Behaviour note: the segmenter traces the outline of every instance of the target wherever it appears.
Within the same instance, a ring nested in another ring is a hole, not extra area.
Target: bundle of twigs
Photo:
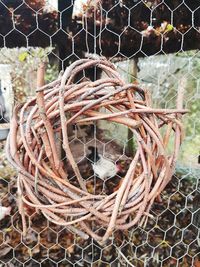
[[[10,162],[19,171],[18,180],[19,208],[22,218],[24,233],[26,229],[26,223],[23,206],[27,205],[40,211],[50,221],[56,224],[65,226],[85,239],[90,236],[100,242],[106,241],[115,229],[124,230],[144,221],[149,215],[149,211],[155,199],[165,187],[172,177],[180,145],[183,138],[183,129],[180,121],[183,114],[188,112],[182,108],[183,96],[182,89],[178,94],[177,109],[156,109],[152,107],[150,92],[141,88],[135,84],[125,84],[111,63],[102,58],[98,59],[88,59],[80,59],[67,68],[62,76],[49,84],[37,89],[36,97],[15,109],[7,144],[7,155]],[[100,120],[106,120],[128,126],[134,134],[137,145],[137,150],[127,172],[118,189],[109,195],[95,195],[88,192],[85,183],[70,149],[68,138],[68,127],[73,124],[82,124]],[[68,179],[68,175],[64,168],[58,151],[55,134],[61,132],[63,149],[76,177],[78,186],[71,183]],[[95,81],[86,80],[78,83],[73,82],[81,71],[95,66],[107,74],[107,78],[102,78]],[[165,150],[172,137],[174,141],[174,149],[172,154],[168,155]],[[100,234],[94,231],[93,225],[97,229],[102,227],[106,230]],[[141,164],[140,173],[135,176],[137,163]],[[160,131],[164,127],[166,131]],[[104,113],[105,109],[110,112]]]

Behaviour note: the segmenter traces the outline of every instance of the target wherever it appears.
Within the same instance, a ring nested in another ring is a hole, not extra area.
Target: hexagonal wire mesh
[[[199,4],[188,1],[88,1],[83,7],[80,0],[73,1],[63,8],[60,0],[58,7],[53,5],[58,1],[1,1],[0,4],[1,16],[0,35],[1,51],[0,62],[2,66],[0,72],[1,83],[0,88],[0,135],[4,140],[8,130],[8,123],[13,103],[20,103],[35,94],[36,71],[40,61],[45,59],[47,63],[46,82],[56,79],[60,69],[64,68],[76,59],[83,57],[85,53],[95,53],[107,56],[116,66],[121,76],[129,82],[137,82],[143,87],[149,88],[153,95],[153,103],[155,107],[174,108],[178,89],[184,86],[185,93],[184,104],[191,112],[184,117],[185,139],[179,157],[176,172],[159,199],[155,202],[150,211],[151,216],[144,227],[139,226],[127,231],[115,231],[105,246],[101,246],[91,238],[85,240],[74,234],[66,227],[55,225],[47,221],[40,212],[27,206],[25,210],[28,226],[27,234],[22,237],[22,224],[17,205],[17,196],[16,173],[7,162],[4,151],[5,141],[1,141],[0,172],[0,197],[2,208],[0,208],[0,266],[143,266],[199,266],[199,234],[200,216],[198,211],[200,202],[199,189],[199,179],[200,170],[198,160],[200,140],[200,128],[199,117],[200,113],[199,100],[200,96],[199,87],[200,55],[194,44],[199,40]],[[98,124],[92,123],[83,127],[73,127],[70,134],[70,146],[80,169],[87,182],[89,192],[101,191],[108,194],[109,189],[116,186],[115,182],[119,177],[101,182],[94,174],[86,159],[88,146],[95,145],[103,155],[115,161],[120,161],[122,168],[126,169],[127,162],[134,149],[134,139],[127,131],[112,123],[106,124],[102,122]],[[79,81],[88,78],[94,80],[101,76],[97,69],[93,69],[79,77]],[[61,152],[62,161],[66,164],[66,159]],[[58,143],[62,143],[60,136],[56,136]],[[94,225],[96,232],[104,231],[103,227],[97,230]],[[70,177],[72,182],[74,177],[73,172]],[[73,19],[69,16],[73,10]],[[44,48],[33,48],[38,45]],[[64,20],[67,15],[70,19]]]

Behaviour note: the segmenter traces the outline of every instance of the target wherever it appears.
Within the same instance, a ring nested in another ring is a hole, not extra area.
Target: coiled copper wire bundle
[[[177,109],[156,109],[152,107],[150,92],[141,88],[135,84],[125,84],[111,63],[103,58],[94,59],[89,58],[79,60],[70,65],[61,77],[50,83],[37,89],[36,97],[30,100],[20,107],[16,107],[11,123],[10,132],[7,143],[7,156],[12,165],[18,170],[18,180],[19,210],[22,218],[24,234],[26,230],[26,222],[24,212],[24,204],[37,209],[50,221],[56,224],[68,227],[72,231],[84,238],[92,237],[100,243],[105,242],[116,229],[124,230],[144,221],[149,215],[150,208],[172,177],[180,145],[183,139],[183,128],[181,122],[182,115],[188,111],[183,108],[183,91],[178,92]],[[134,156],[126,174],[117,190],[109,195],[101,194],[92,194],[87,191],[86,183],[80,172],[70,148],[69,144],[68,127],[73,124],[81,124],[99,120],[106,120],[127,126],[133,132],[137,145],[137,150]],[[68,178],[68,173],[63,167],[62,161],[57,150],[55,134],[61,132],[63,148],[68,161],[71,166],[76,177],[77,185],[72,184]],[[102,70],[108,76],[94,81],[87,80],[74,84],[75,77],[82,71],[91,67],[96,67]],[[174,148],[173,153],[167,154],[166,149],[172,136],[174,141]],[[103,225],[105,231],[100,235],[94,230]],[[137,168],[137,162],[141,166],[139,174]],[[165,131],[160,130],[165,127]]]

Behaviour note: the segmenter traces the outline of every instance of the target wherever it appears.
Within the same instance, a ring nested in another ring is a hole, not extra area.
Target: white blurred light
[[[58,10],[58,0],[47,0],[47,4],[48,2],[54,9]]]
[[[88,0],[75,0],[74,3],[73,16],[77,15],[82,12],[83,3],[84,4],[86,4]],[[47,0],[47,3],[51,5],[55,10],[58,10],[58,0]]]

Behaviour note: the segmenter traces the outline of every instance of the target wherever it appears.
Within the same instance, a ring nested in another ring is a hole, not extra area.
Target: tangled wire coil
[[[183,90],[179,90],[177,100],[177,109],[156,109],[152,107],[150,92],[141,88],[135,84],[125,84],[111,63],[103,58],[94,59],[89,58],[76,61],[67,68],[62,76],[50,83],[37,89],[37,95],[22,106],[16,107],[11,123],[10,133],[7,142],[7,156],[10,162],[18,171],[18,179],[19,211],[21,215],[24,233],[26,232],[26,220],[24,210],[24,204],[32,207],[41,212],[49,221],[66,227],[83,238],[93,237],[99,243],[104,243],[116,229],[125,230],[139,223],[144,223],[149,214],[151,206],[170,180],[173,173],[180,145],[183,138],[183,128],[181,122],[182,115],[188,111],[183,108]],[[73,124],[85,123],[100,120],[105,120],[128,126],[133,133],[137,144],[137,150],[130,164],[129,168],[118,189],[109,195],[100,194],[95,195],[88,192],[85,181],[82,176],[69,146],[68,127]],[[68,173],[64,170],[62,161],[59,155],[55,137],[56,133],[61,133],[63,148],[77,180],[77,187],[68,180]],[[96,67],[102,70],[107,76],[95,81],[86,80],[78,83],[74,82],[78,74],[90,67]],[[173,135],[174,141],[174,152],[168,156],[166,151],[169,141]],[[137,163],[141,164],[140,174],[135,175]],[[103,226],[106,231],[99,233],[95,230]],[[109,112],[105,114],[103,107]],[[160,130],[165,127],[165,131]]]

